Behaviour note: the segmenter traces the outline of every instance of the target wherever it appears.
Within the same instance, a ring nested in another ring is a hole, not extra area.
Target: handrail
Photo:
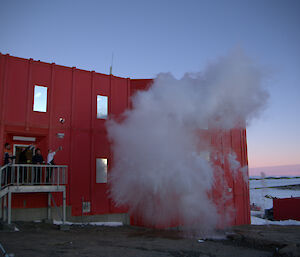
[[[69,166],[65,165],[52,165],[48,164],[50,165],[46,164],[12,164],[10,165],[8,164],[2,167],[8,166],[15,167],[22,167],[20,166],[29,167],[63,167],[67,168]]]
[[[2,252],[2,256],[7,257],[11,256],[5,251],[5,250],[1,243],[0,244],[0,249]]]
[[[11,164],[7,164],[3,166],[0,166],[0,172],[4,169],[9,166],[11,166]]]
[[[8,167],[9,167],[12,165],[9,163],[5,165],[0,167],[0,190],[2,190],[5,186],[2,185],[7,183],[5,183],[6,179],[6,175],[5,175],[7,172]]]
[[[21,185],[56,185],[58,186],[67,184],[67,173],[68,165],[48,165],[26,164],[9,164],[0,168],[0,190],[7,186],[12,185],[20,186]]]

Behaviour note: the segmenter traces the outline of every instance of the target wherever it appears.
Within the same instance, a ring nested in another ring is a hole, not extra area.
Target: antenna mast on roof
[[[110,75],[112,75],[113,59],[114,55],[112,51],[112,56],[110,70]]]

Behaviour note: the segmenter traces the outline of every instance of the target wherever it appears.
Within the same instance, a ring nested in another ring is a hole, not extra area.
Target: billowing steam
[[[236,51],[228,56],[221,58],[207,66],[204,72],[186,74],[179,81],[170,74],[159,74],[148,91],[138,92],[133,99],[133,109],[126,112],[124,119],[121,123],[112,120],[107,123],[109,136],[113,143],[114,162],[109,178],[111,189],[110,194],[117,205],[124,205],[128,207],[130,212],[140,216],[146,224],[170,226],[180,224],[188,227],[197,225],[202,232],[206,232],[215,228],[218,222],[218,215],[209,193],[214,183],[213,168],[207,157],[212,150],[201,133],[208,127],[212,129],[230,129],[240,125],[244,125],[261,112],[268,96],[262,85],[263,73],[255,66],[251,60],[240,51]]]

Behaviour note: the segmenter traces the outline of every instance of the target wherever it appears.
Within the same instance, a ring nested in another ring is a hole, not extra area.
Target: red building
[[[125,110],[131,107],[130,98],[138,90],[144,90],[150,86],[151,80],[135,80],[107,75],[94,72],[47,63],[0,54],[0,143],[2,147],[6,141],[13,146],[14,153],[17,154],[20,147],[27,145],[34,144],[41,149],[43,156],[47,156],[48,149],[55,149],[59,146],[64,147],[55,157],[56,163],[68,165],[67,198],[68,218],[84,215],[92,217],[96,215],[103,215],[108,219],[126,219],[126,209],[116,208],[107,194],[107,176],[105,172],[106,162],[108,173],[113,160],[105,126],[106,115],[117,117]],[[234,217],[231,224],[246,224],[250,222],[248,182],[244,182],[242,175],[233,176],[228,163],[215,161],[225,170],[224,177],[218,178],[218,186],[213,190],[213,195],[221,213],[225,215],[229,209],[233,209]],[[224,153],[233,149],[242,166],[247,165],[247,157],[246,134],[245,129],[235,129],[228,132],[209,131],[208,136],[209,141]],[[12,199],[12,206],[13,220],[23,217],[14,215],[17,211],[40,210],[47,206],[47,194],[41,193],[37,194],[13,194]],[[224,201],[220,201],[225,192],[233,196]],[[142,224],[133,216],[131,220],[132,224]],[[62,200],[58,194],[55,201],[60,205]],[[228,185],[225,189],[222,181],[226,181]],[[3,151],[0,151],[0,159],[3,160]],[[100,218],[104,216],[96,216]]]
[[[273,198],[273,210],[274,220],[296,220],[300,221],[300,197],[292,197],[290,198]]]

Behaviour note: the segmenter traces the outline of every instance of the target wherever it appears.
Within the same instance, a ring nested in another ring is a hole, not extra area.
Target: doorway
[[[25,164],[31,164],[32,162],[32,158],[34,154],[35,150],[34,148],[29,149],[21,156],[21,154],[29,145],[21,144],[14,144],[13,147],[13,155],[16,156],[15,163],[18,164],[22,163]],[[21,157],[20,159],[20,155]]]

